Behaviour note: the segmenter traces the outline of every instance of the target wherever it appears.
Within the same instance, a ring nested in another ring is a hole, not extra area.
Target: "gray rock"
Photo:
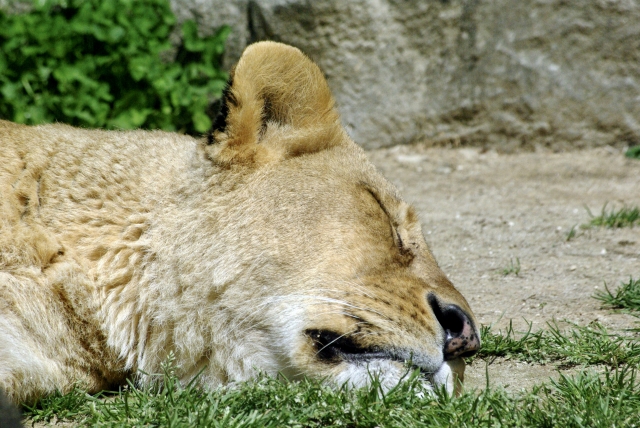
[[[277,40],[299,47],[318,63],[326,74],[335,96],[345,125],[355,141],[368,148],[423,141],[439,144],[469,144],[493,147],[506,151],[543,146],[559,149],[610,144],[627,145],[640,144],[640,4],[635,0],[496,0],[489,2],[474,0],[268,0],[173,0],[174,10],[180,19],[195,18],[203,32],[211,32],[224,23],[233,26],[225,62],[230,66],[249,42],[265,39]]]

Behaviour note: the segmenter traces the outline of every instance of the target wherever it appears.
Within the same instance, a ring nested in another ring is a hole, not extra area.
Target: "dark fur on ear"
[[[229,103],[236,105],[236,101],[231,90],[233,83],[233,75],[230,75],[222,95],[221,99],[217,100],[216,104],[218,104],[216,107],[218,111],[212,127],[207,134],[207,144],[210,145],[217,143],[214,137],[214,132],[224,132],[227,122],[227,118],[229,111]]]
[[[220,111],[207,138],[207,151],[210,158],[220,165],[230,165],[258,166],[300,155],[313,153],[333,147],[348,138],[340,123],[327,82],[319,68],[297,48],[274,42],[260,42],[247,47],[233,71],[231,80],[225,91]]]

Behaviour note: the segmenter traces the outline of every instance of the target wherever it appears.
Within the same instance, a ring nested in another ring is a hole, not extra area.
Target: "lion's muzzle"
[[[474,355],[480,348],[480,339],[471,317],[459,306],[454,304],[445,305],[442,309],[442,305],[434,294],[428,294],[428,301],[438,322],[442,327],[445,333],[445,339],[443,353],[445,361]]]

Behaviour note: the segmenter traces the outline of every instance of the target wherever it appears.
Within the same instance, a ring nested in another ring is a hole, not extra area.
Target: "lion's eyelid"
[[[386,216],[388,220],[392,230],[392,235],[394,242],[398,248],[401,253],[410,252],[412,251],[409,247],[405,246],[400,234],[398,227],[399,226],[398,222],[394,220],[394,218],[384,204],[379,196],[371,186],[365,182],[360,182],[360,184],[374,199],[378,204]]]

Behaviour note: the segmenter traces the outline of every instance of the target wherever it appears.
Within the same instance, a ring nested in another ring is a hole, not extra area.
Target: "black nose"
[[[468,315],[458,306],[454,304],[449,304],[442,306],[434,294],[429,294],[427,298],[435,316],[445,332],[445,340],[443,352],[445,360],[450,360],[475,354],[480,348],[480,341],[473,323]]]

